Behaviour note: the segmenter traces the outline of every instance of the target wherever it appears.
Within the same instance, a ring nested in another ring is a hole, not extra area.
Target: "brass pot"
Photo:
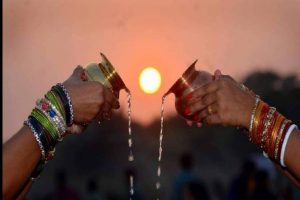
[[[127,92],[129,92],[129,90],[113,66],[107,58],[103,53],[100,53],[102,59],[101,63],[91,63],[87,65],[85,69],[88,80],[97,81],[104,85],[105,87],[109,89],[115,94],[119,94],[120,90],[123,89]]]

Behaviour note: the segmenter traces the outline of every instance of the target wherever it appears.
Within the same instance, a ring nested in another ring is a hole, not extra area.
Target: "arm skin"
[[[195,90],[194,92],[183,97],[183,101],[186,101],[190,116],[199,111],[198,118],[199,122],[205,122],[208,124],[219,124],[244,127],[248,129],[250,119],[255,102],[255,98],[253,94],[249,93],[249,91],[244,91],[237,82],[229,76],[222,75],[220,79],[210,83]],[[284,158],[285,160],[286,168],[277,167],[281,172],[289,178],[299,189],[300,187],[300,132],[298,129],[294,129],[288,141]],[[210,106],[212,113],[208,113],[208,106]]]
[[[9,140],[3,145],[3,195],[4,199],[15,199],[20,192],[26,184],[30,176],[40,159],[41,155],[39,147],[31,131],[27,126],[23,126],[20,131]]]
[[[294,129],[294,130],[290,136],[287,145],[284,160],[285,158],[285,163],[287,167],[287,170],[294,179],[293,182],[298,184],[293,184],[296,186],[299,188],[300,188],[300,132],[298,129]]]
[[[25,199],[25,198],[31,187],[33,183],[33,181],[29,181],[31,180],[27,181],[25,185],[20,193],[16,199],[18,200],[22,200]]]
[[[41,153],[37,142],[32,132],[27,126],[23,126],[16,134],[3,145],[3,199],[23,199],[29,190],[31,185],[30,177],[41,157]],[[103,112],[109,112],[113,109],[119,109],[119,104],[117,98],[107,89],[103,87],[103,85],[97,82],[91,81],[82,81],[81,76],[85,73],[82,67],[78,66],[73,73],[64,83],[64,85],[67,89],[70,95],[72,101],[74,112],[74,124],[68,128],[67,133],[72,134],[80,133],[84,130],[82,126],[77,124],[88,123],[95,119]]]

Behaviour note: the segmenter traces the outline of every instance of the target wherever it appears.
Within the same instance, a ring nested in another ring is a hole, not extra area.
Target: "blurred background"
[[[47,165],[39,181],[35,183],[27,199],[111,199],[128,199],[128,174],[134,174],[136,179],[136,199],[152,199],[156,197],[155,187],[158,150],[160,105],[162,96],[182,73],[195,59],[199,59],[197,69],[212,72],[217,69],[243,83],[260,95],[270,104],[276,106],[278,110],[299,125],[300,119],[300,86],[299,82],[300,68],[300,2],[296,0],[255,0],[251,1],[233,0],[224,1],[220,0],[199,1],[169,0],[158,2],[147,0],[110,1],[94,0],[85,1],[75,0],[58,1],[16,0],[3,0],[3,142],[7,141],[20,127],[34,106],[36,99],[41,97],[51,86],[68,78],[78,64],[85,65],[91,62],[99,62],[99,52],[104,52],[116,68],[133,94],[132,104],[134,151],[136,160],[130,166],[127,160],[127,118],[126,95],[122,93],[120,99],[122,108],[114,114],[113,119],[102,124],[91,124],[86,132],[79,136],[70,136],[57,147],[56,158]],[[166,117],[163,148],[161,199],[212,199],[244,199],[259,187],[272,199],[299,199],[299,193],[287,180],[275,170],[271,162],[263,157],[261,151],[249,142],[246,134],[236,128],[212,127],[197,128],[187,126],[184,120],[177,115],[174,108],[174,96],[168,96],[165,108]],[[139,88],[138,79],[140,72],[146,67],[152,66],[159,70],[162,78],[162,84],[157,93],[150,95],[145,93]],[[68,197],[59,197],[62,188],[68,188]]]

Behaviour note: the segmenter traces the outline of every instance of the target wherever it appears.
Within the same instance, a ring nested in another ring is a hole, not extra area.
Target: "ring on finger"
[[[210,116],[213,112],[211,105],[208,106],[208,112]]]

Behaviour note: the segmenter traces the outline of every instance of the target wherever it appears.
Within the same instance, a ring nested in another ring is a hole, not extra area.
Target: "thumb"
[[[73,77],[81,79],[81,78],[85,73],[85,72],[82,66],[80,65],[78,65],[74,70],[72,75]]]
[[[216,80],[220,79],[220,78],[222,74],[220,70],[218,68],[214,73],[214,80]]]

